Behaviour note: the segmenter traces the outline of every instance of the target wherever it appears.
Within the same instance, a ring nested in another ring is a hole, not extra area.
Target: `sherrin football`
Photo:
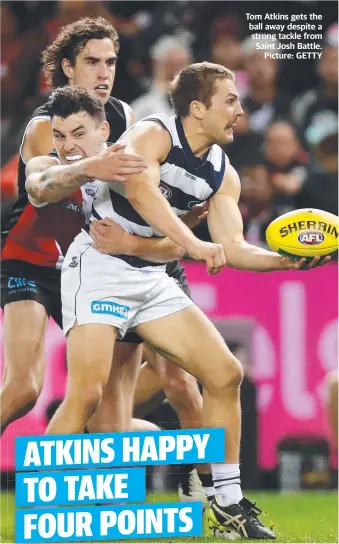
[[[272,221],[266,231],[266,240],[271,249],[276,252],[294,259],[302,257],[326,256],[338,251],[338,239],[339,221],[337,216],[327,212],[315,209],[300,209],[285,214]]]

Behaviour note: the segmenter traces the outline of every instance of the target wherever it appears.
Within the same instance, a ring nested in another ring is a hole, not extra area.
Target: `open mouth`
[[[78,154],[76,155],[67,155],[63,158],[69,162],[73,162],[81,160],[83,157],[82,155]]]
[[[101,92],[107,92],[109,87],[108,84],[100,84],[95,87],[95,90]]]
[[[226,130],[231,130],[233,133],[233,128],[235,127],[237,123],[237,119],[235,120],[230,123],[226,125]]]

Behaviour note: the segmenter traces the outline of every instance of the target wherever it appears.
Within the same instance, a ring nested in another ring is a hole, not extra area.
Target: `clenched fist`
[[[194,259],[206,262],[208,273],[212,275],[218,274],[226,264],[226,257],[225,253],[224,248],[221,244],[217,244],[205,242],[198,240],[188,251],[189,255]]]

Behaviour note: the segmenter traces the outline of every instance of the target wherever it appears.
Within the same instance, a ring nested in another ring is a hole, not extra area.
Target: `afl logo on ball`
[[[321,243],[324,241],[325,237],[323,233],[319,231],[313,231],[309,230],[311,231],[307,231],[301,232],[298,236],[298,240],[301,244],[309,246],[322,244]]]
[[[162,182],[161,182],[159,187],[161,192],[165,198],[170,199],[172,195],[172,190],[166,185]]]

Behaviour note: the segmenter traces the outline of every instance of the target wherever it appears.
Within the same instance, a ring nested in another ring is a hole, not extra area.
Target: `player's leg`
[[[240,389],[243,373],[240,362],[235,358],[216,329],[203,313],[195,306],[191,306],[181,311],[147,322],[151,314],[140,316],[146,321],[136,327],[138,334],[153,345],[155,349],[178,364],[183,368],[197,377],[204,387],[203,417],[202,421],[203,427],[223,427],[226,431],[226,455],[225,462],[212,464],[213,477],[216,491],[216,498],[213,502],[209,516],[211,528],[228,534],[233,531],[246,538],[275,538],[273,533],[259,522],[254,505],[241,496],[239,460],[241,426]]]
[[[158,351],[169,357],[187,371],[197,377],[204,387],[204,401],[202,422],[204,427],[224,427],[227,431],[226,456],[228,463],[239,463],[240,435],[240,386],[242,379],[242,368],[240,364],[228,349],[219,333],[208,319],[196,306],[192,306],[162,318],[150,321],[137,326],[137,332]]]
[[[146,344],[143,344],[143,359],[146,361],[140,366],[137,379],[134,395],[134,404],[138,413],[140,411],[146,415],[150,411],[147,406],[163,389],[163,380],[159,373],[148,360],[146,353],[148,353]],[[161,403],[163,399],[163,395],[162,394],[160,402]]]
[[[124,432],[132,430],[137,431],[143,431],[158,430],[157,426],[151,423],[137,419],[132,418],[134,392],[142,355],[142,345],[139,338],[139,342],[116,342],[114,350],[113,361],[109,377],[105,387],[101,404],[90,420],[88,426],[89,432]]]
[[[48,322],[48,316],[43,305],[33,300],[23,300],[6,304],[4,308],[4,346],[5,368],[4,378],[0,396],[1,414],[1,433],[3,433],[7,426],[12,422],[28,413],[34,406],[39,397],[43,386],[45,367],[45,351],[44,338]]]
[[[51,301],[61,309],[60,288],[60,273],[53,269],[45,269],[20,261],[6,260],[2,262],[1,273],[1,302],[4,309],[4,341],[5,371],[0,398],[1,410],[1,433],[12,422],[28,413],[34,406],[39,396],[43,386],[45,367],[45,351],[44,338],[48,322],[48,316],[51,312],[49,307]]]
[[[177,365],[158,354],[149,346],[145,343],[144,348],[144,356],[147,361],[157,376],[155,382],[158,388],[151,390],[153,395],[162,387],[168,400],[178,415],[180,422],[182,428],[197,428],[201,427],[202,413],[202,398],[195,378]]]
[[[336,370],[329,373],[326,380],[327,384],[326,390],[327,396],[326,400],[328,417],[329,423],[334,440],[336,445],[338,445],[338,371]]]
[[[141,359],[142,350],[141,345],[120,342],[116,342],[113,356],[113,360],[109,377],[103,393],[102,401],[98,409],[91,418],[88,424],[88,429],[90,433],[101,432],[125,432],[130,430],[132,417],[133,394],[137,374]]]
[[[165,358],[155,352],[150,346],[144,343],[144,357],[157,375],[168,401],[179,418],[181,428],[185,429],[202,428],[202,409],[203,401],[198,386],[196,378],[177,365]],[[188,501],[193,500],[206,502],[206,497],[210,502],[214,495],[213,483],[210,464],[200,464],[195,467],[192,463],[188,465],[181,465],[179,469],[179,496],[182,501]]]
[[[82,433],[92,416],[99,406],[102,398],[104,388],[108,380],[111,368],[116,331],[115,327],[103,324],[86,324],[78,326],[76,322],[68,334],[67,345],[68,375],[66,393],[64,400],[49,424],[46,434],[63,434]]]

